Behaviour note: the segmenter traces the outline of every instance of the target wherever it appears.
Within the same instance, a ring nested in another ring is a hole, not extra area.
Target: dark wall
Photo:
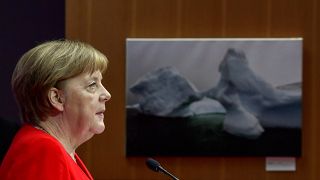
[[[0,92],[1,96],[0,105],[0,117],[13,121],[18,121],[18,111],[11,92],[10,81],[12,72],[16,63],[23,53],[40,42],[52,39],[63,38],[65,29],[65,5],[64,0],[47,1],[39,0],[25,1],[11,0],[0,1],[0,22],[1,26],[0,31],[0,79],[1,85]]]
[[[18,0],[2,0],[0,3],[0,81],[1,85],[0,92],[1,97],[0,100],[0,138],[1,142],[0,145],[1,160],[7,146],[10,142],[10,138],[14,133],[18,124],[20,123],[18,109],[11,91],[10,81],[12,72],[18,60],[22,54],[37,44],[44,41],[55,39],[65,38],[65,4],[64,0],[45,1],[41,0],[24,1]],[[5,128],[9,126],[12,128]]]

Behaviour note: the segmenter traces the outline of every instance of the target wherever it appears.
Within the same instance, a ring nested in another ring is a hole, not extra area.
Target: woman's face
[[[63,82],[63,119],[67,124],[71,130],[73,134],[79,135],[84,138],[90,138],[92,135],[102,133],[105,128],[104,122],[105,102],[111,98],[110,94],[101,83],[102,75],[100,71],[96,71],[93,73],[83,73],[75,77],[68,79]]]

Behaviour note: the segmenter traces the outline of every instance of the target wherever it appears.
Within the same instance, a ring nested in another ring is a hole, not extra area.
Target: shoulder
[[[1,170],[0,175],[3,173],[9,176],[20,178],[23,177],[31,177],[28,179],[32,179],[32,177],[41,177],[46,178],[50,176],[54,177],[61,176],[67,176],[67,166],[68,158],[67,154],[60,143],[56,139],[49,135],[32,127],[22,127],[19,131],[14,139],[10,148],[1,165]]]
[[[50,135],[29,125],[24,125],[19,131],[13,141],[11,146],[9,150],[19,151],[23,151],[24,153],[22,154],[26,154],[26,152],[31,152],[29,153],[37,152],[42,153],[40,154],[55,152],[55,153],[60,152],[62,153],[64,150],[60,142]]]

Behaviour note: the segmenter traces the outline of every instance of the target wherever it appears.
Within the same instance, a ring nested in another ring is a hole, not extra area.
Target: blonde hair
[[[79,41],[63,40],[56,40],[43,43],[35,47],[27,52],[21,57],[16,66],[13,73],[11,83],[13,91],[19,107],[23,122],[35,124],[47,117],[48,114],[52,112],[52,107],[48,100],[47,94],[50,88],[56,87],[58,82],[74,77],[82,73],[92,73],[98,70],[102,73],[107,69],[108,60],[105,55],[88,44]]]

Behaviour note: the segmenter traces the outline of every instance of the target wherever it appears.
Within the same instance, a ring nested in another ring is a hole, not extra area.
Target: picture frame
[[[302,113],[302,38],[297,38],[230,38],[188,39],[170,38],[166,39],[138,38],[127,38],[126,43],[126,156],[301,156]]]

